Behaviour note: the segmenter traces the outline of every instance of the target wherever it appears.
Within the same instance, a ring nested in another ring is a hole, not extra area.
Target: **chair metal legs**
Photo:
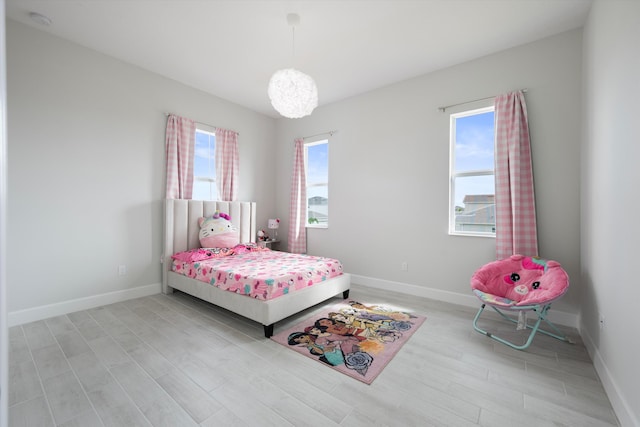
[[[480,328],[477,324],[478,320],[486,305],[487,304],[482,304],[473,321],[473,326],[475,330],[491,338],[515,349],[522,350],[530,346],[536,333],[539,332],[552,337],[569,343],[574,343],[552,323],[546,317],[547,313],[551,306],[551,304],[547,304],[543,306],[531,306],[520,308],[514,311],[528,310],[532,311],[537,314],[537,320],[533,326],[526,324],[526,328],[531,329],[531,332],[526,342],[522,345],[518,345],[493,334]],[[509,321],[515,323],[518,321],[506,315],[500,310],[494,306],[491,306],[500,316]],[[555,333],[550,332],[539,328],[542,321],[549,325]]]

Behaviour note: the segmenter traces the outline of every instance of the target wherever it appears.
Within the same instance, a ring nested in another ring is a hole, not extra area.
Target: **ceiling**
[[[312,76],[317,82],[320,106],[394,83],[582,26],[591,7],[591,0],[319,0],[313,1],[233,0],[6,0],[7,17],[175,80],[272,117],[280,117],[270,104],[267,94],[267,83],[277,69],[294,67]],[[51,19],[51,25],[41,25],[30,19],[29,12],[37,12]],[[287,23],[286,15],[291,12],[300,14],[301,21],[294,31]]]

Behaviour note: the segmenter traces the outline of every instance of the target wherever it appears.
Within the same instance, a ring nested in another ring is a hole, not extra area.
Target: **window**
[[[217,200],[216,174],[215,161],[215,133],[198,127],[196,131],[194,157],[194,174],[193,193],[192,198],[198,200]]]
[[[494,127],[494,106],[451,114],[450,119],[450,180],[449,233],[460,235],[495,236],[495,190],[494,157],[495,136]]]
[[[304,156],[306,175],[307,213],[307,227],[320,228],[328,228],[328,179],[328,140],[322,140],[305,144]]]

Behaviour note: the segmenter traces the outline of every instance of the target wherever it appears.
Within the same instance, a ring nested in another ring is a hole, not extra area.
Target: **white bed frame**
[[[310,287],[270,300],[261,300],[227,291],[203,282],[172,272],[171,267],[172,262],[171,255],[178,252],[200,247],[198,218],[210,216],[217,210],[229,214],[233,225],[238,228],[241,242],[255,242],[256,230],[256,202],[227,202],[184,200],[166,200],[163,266],[163,294],[171,293],[176,289],[260,323],[264,326],[265,337],[273,336],[273,329],[276,322],[342,293],[344,299],[348,298],[350,286],[350,275],[346,273]]]

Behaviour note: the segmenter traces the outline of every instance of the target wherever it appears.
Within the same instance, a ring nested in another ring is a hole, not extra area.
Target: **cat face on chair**
[[[526,257],[519,255],[514,255],[510,258],[513,262],[513,271],[509,272],[502,277],[503,282],[507,287],[506,297],[516,301],[520,301],[528,294],[538,290],[543,291],[549,288],[549,284],[544,274],[551,268],[558,267],[561,265],[554,261],[549,261],[535,257]]]

